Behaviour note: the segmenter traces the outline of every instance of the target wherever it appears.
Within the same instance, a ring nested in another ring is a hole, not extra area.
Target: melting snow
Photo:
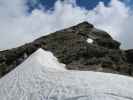
[[[52,53],[40,49],[34,53],[25,61],[15,69],[1,79],[0,80],[0,100],[133,100],[133,89],[132,91],[133,85],[133,79],[129,77],[118,75],[104,73],[87,71],[69,71],[65,69],[63,64],[60,64],[57,60],[52,54]]]

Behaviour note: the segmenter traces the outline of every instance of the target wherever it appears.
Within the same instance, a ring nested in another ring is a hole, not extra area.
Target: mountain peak
[[[131,58],[133,54],[131,51],[129,57],[129,52],[120,49],[120,42],[117,41],[112,38],[107,32],[100,30],[96,28],[91,24],[87,22],[83,22],[79,24],[69,28],[55,32],[46,36],[41,37],[37,39],[30,43],[28,43],[22,46],[8,50],[2,51],[0,53],[0,72],[1,76],[5,75],[8,71],[9,72],[18,65],[20,64],[26,59],[34,52],[38,49],[39,49],[40,52],[43,49],[52,52],[55,57],[57,57],[58,61],[61,63],[65,64],[67,69],[72,70],[89,70],[107,72],[123,74],[129,75],[133,75],[133,70],[131,66],[133,66],[133,62],[127,58]],[[41,49],[38,48],[43,48]]]
[[[95,27],[93,25],[86,21],[83,22],[78,24],[77,26],[82,27],[91,28]]]

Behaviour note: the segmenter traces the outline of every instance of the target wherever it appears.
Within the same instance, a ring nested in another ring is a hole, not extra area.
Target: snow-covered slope
[[[59,63],[55,57],[50,52],[44,51],[40,49],[33,54],[25,61],[14,70],[5,76],[1,79],[0,80],[0,100],[133,100],[133,89],[132,91],[133,85],[133,79],[129,77],[118,75],[103,73],[96,72],[80,71],[67,71],[64,67],[65,65]]]

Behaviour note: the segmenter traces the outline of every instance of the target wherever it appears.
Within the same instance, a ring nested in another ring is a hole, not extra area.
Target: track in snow
[[[129,77],[118,75],[104,73],[87,71],[67,71],[64,67],[65,65],[59,63],[57,60],[50,52],[44,51],[40,49],[34,53],[25,61],[15,69],[0,80],[0,100],[133,100],[133,89],[132,91],[133,85],[133,79]]]

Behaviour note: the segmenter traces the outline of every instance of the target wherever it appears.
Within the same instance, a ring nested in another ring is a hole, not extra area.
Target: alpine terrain
[[[0,100],[133,100],[133,77],[132,79],[133,73],[133,49],[127,50],[122,50],[120,47],[120,43],[112,38],[107,32],[100,30],[96,28],[91,24],[87,22],[83,22],[75,26],[52,33],[46,36],[41,37],[35,40],[30,43],[25,44],[19,47],[13,48],[8,50],[0,51]]]
[[[51,51],[54,55],[54,56],[58,58],[59,62],[65,64],[67,69],[72,70],[83,70],[85,71],[90,70],[103,72],[107,72],[121,74],[133,76],[133,50],[121,50],[120,47],[120,42],[117,41],[112,38],[107,32],[97,29],[91,24],[87,22],[83,22],[75,26],[59,31],[49,34],[51,35],[44,36],[31,42],[19,47],[8,50],[0,51],[0,77],[1,77],[12,70],[13,69],[27,58],[34,52],[38,49],[41,48],[45,50]]]

